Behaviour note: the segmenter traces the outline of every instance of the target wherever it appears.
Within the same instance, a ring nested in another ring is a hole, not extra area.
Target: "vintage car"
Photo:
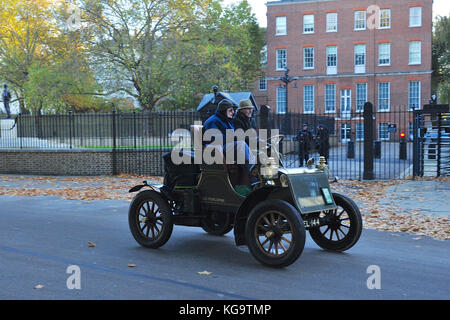
[[[214,235],[223,235],[234,229],[235,245],[247,245],[254,258],[263,264],[273,267],[285,267],[296,261],[304,249],[306,232],[307,229],[315,243],[326,250],[343,251],[352,247],[359,239],[362,229],[362,221],[360,212],[356,204],[346,196],[331,191],[324,157],[317,165],[312,158],[303,168],[283,168],[281,159],[278,163],[272,160],[265,164],[257,164],[250,170],[254,178],[253,184],[243,180],[242,166],[225,164],[203,165],[190,164],[174,165],[169,154],[164,156],[166,174],[163,185],[157,186],[145,183],[132,188],[130,192],[140,191],[134,198],[129,209],[129,226],[132,234],[137,242],[144,247],[157,248],[165,244],[170,238],[174,225],[201,227],[207,232]],[[279,143],[282,137],[268,141],[269,147]]]

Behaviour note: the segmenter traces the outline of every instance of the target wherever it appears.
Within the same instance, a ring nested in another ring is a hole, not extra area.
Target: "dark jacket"
[[[205,132],[206,130],[213,129],[219,129],[222,134],[223,138],[222,145],[224,145],[226,140],[226,130],[229,129],[234,130],[235,128],[231,121],[231,119],[229,119],[222,113],[218,111],[216,111],[214,115],[210,116],[205,122],[203,126],[203,131]]]
[[[309,153],[310,150],[314,148],[313,137],[312,133],[308,130],[302,130],[304,129],[300,130],[295,140],[297,140],[299,142],[300,146],[300,151],[303,152]]]
[[[239,112],[238,112],[236,116],[233,120],[233,124],[236,130],[237,129],[242,129],[245,131],[247,131],[249,129],[255,129],[256,131],[256,126],[252,118],[249,118],[247,117],[243,114]]]
[[[323,156],[328,157],[329,150],[330,146],[329,141],[329,136],[328,129],[325,128],[321,130],[319,129],[317,133],[318,151],[320,155],[325,155]]]
[[[254,129],[256,132],[256,124],[253,118],[249,118],[247,117],[243,114],[239,112],[238,112],[235,118],[233,118],[233,124],[236,130],[241,129],[245,132],[250,129]],[[250,139],[248,136],[244,139],[248,146],[249,144],[250,146]],[[256,141],[256,143],[258,143],[258,139],[255,135]],[[253,138],[252,141],[255,141]]]

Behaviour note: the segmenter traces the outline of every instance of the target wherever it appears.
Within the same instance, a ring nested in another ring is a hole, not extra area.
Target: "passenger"
[[[244,163],[238,163],[239,165],[243,165],[244,170],[249,174],[250,172],[250,165],[256,163],[256,158],[250,150],[246,142],[244,141],[226,141],[227,133],[226,135],[227,130],[235,130],[235,126],[233,124],[233,116],[235,111],[236,105],[228,99],[224,99],[219,102],[216,112],[206,120],[203,126],[204,132],[211,129],[218,129],[222,134],[222,141],[221,145],[226,154],[228,152],[232,152],[236,156],[238,160],[244,155]],[[234,164],[234,159],[230,159],[226,158],[226,160],[231,160]],[[214,139],[210,142],[216,141]],[[241,154],[241,157],[237,156]]]
[[[226,139],[226,130],[236,130],[232,122],[233,116],[235,112],[235,108],[237,107],[234,103],[227,99],[222,99],[219,103],[217,108],[215,114],[209,117],[205,122],[203,126],[204,131],[211,129],[217,129],[221,132],[223,137],[222,146],[225,145]]]

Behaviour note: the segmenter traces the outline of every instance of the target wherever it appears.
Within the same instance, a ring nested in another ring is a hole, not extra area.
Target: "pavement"
[[[380,199],[380,204],[389,204],[394,203],[399,207],[409,211],[419,208],[422,213],[430,214],[435,216],[448,217],[450,216],[450,179],[444,180],[435,179],[437,180],[428,180],[406,181],[403,183],[389,187],[386,198]]]

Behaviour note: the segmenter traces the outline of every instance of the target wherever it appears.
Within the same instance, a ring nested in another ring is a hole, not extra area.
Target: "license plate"
[[[320,226],[320,222],[319,218],[309,218],[311,219],[306,219],[303,221],[304,223],[305,228],[319,227]]]

